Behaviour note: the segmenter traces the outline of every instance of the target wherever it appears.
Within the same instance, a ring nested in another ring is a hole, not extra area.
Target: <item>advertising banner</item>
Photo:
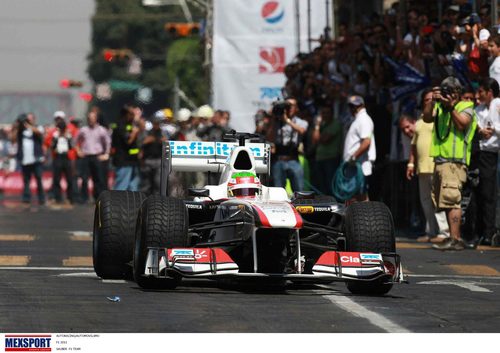
[[[254,115],[258,109],[268,109],[273,101],[282,98],[282,89],[286,81],[284,71],[287,64],[293,61],[297,54],[297,12],[300,14],[301,52],[308,52],[307,25],[307,1],[300,1],[300,10],[296,9],[294,0],[214,0],[214,37],[213,60],[213,95],[215,109],[230,110],[232,117],[230,125],[238,131],[252,132],[255,130]],[[325,4],[324,0],[311,0],[311,37],[317,39],[323,33],[326,21]],[[314,42],[313,48],[319,44]]]

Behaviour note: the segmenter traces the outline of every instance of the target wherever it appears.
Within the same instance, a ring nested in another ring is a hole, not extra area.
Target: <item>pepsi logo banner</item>
[[[283,5],[278,1],[269,1],[264,3],[262,7],[261,14],[262,18],[268,23],[270,24],[274,24],[280,22],[283,18],[285,14],[285,11]]]
[[[212,61],[213,65],[213,104],[215,108],[230,110],[232,115],[231,127],[239,131],[253,132],[255,128],[254,114],[260,109],[269,109],[273,101],[283,97],[281,90],[286,81],[284,71],[287,64],[293,61],[297,54],[297,28],[295,2],[290,0],[214,0],[214,27]],[[326,23],[325,0],[311,0],[311,32],[313,40],[319,38],[323,31]],[[307,25],[307,1],[299,1],[300,9],[300,40],[302,53],[308,51]],[[312,48],[316,47],[318,42],[312,42]]]

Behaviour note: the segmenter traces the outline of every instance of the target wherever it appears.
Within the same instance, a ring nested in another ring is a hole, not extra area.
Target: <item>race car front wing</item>
[[[156,248],[149,248],[146,263],[144,277],[169,278],[174,275],[179,275],[183,277],[200,278],[233,277],[278,277],[288,279],[304,279],[311,280],[315,279],[345,281],[370,281],[381,280],[385,283],[399,283],[406,282],[399,254],[391,253],[372,253],[329,251],[324,252],[315,263],[312,269],[312,273],[304,273],[300,270],[289,273],[246,273],[239,272],[239,267],[225,251],[219,248],[176,248],[172,249]]]

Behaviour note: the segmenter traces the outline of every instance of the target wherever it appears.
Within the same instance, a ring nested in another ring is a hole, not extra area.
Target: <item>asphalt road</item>
[[[0,209],[0,332],[103,332],[192,332],[324,332],[337,333],[364,332],[368,333],[397,332],[500,332],[500,248],[491,248],[444,253],[430,249],[429,245],[415,243],[413,239],[398,238],[398,249],[411,283],[396,286],[385,297],[368,297],[351,295],[343,284],[297,286],[290,284],[283,290],[258,290],[254,287],[220,287],[215,282],[203,280],[185,280],[176,290],[144,291],[131,281],[105,281],[98,278],[92,270],[92,240],[91,235],[93,206],[26,208],[12,200],[3,200]],[[119,297],[120,301],[110,301],[115,297]]]

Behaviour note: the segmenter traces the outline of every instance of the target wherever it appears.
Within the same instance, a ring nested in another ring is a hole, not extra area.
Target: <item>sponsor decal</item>
[[[194,254],[195,259],[200,260],[206,258],[208,258],[208,251],[205,249],[195,249]]]
[[[283,73],[285,66],[285,47],[259,47],[259,58],[260,56],[259,65],[259,73],[268,74]]]
[[[206,142],[194,141],[190,142],[176,141],[170,141],[170,147],[172,156],[213,156],[215,155],[229,157],[231,152],[237,145],[236,143],[216,142]],[[264,147],[256,146],[249,146],[255,157],[259,157],[264,156]]]
[[[309,213],[313,213],[315,209],[314,208],[313,206],[297,206],[296,209],[299,213],[307,214]]]
[[[275,24],[280,22],[283,18],[285,14],[285,11],[283,5],[278,1],[269,1],[263,4],[261,11],[261,16],[266,23],[271,24]]]
[[[5,335],[5,352],[52,352],[51,343],[51,335],[30,335],[26,336],[22,335]]]
[[[371,253],[367,254],[361,253],[360,255],[361,263],[364,265],[379,265],[382,263],[383,263],[382,255],[380,254],[375,254]]]
[[[361,253],[360,255],[360,259],[363,260],[375,260],[382,261],[382,255],[380,254],[367,254]]]
[[[203,207],[203,206],[198,204],[194,204],[186,203],[186,207],[190,209],[200,209],[200,211]]]
[[[342,263],[352,263],[358,264],[360,263],[360,259],[357,257],[351,256],[347,256],[345,255],[340,257]]]
[[[194,256],[194,252],[193,249],[172,249],[171,254],[172,257],[189,256]]]
[[[282,88],[280,87],[260,87],[260,99],[268,99],[274,101],[274,100],[278,100],[283,98],[282,93]]]
[[[314,211],[321,212],[331,212],[332,210],[330,206],[326,207],[314,207]]]

